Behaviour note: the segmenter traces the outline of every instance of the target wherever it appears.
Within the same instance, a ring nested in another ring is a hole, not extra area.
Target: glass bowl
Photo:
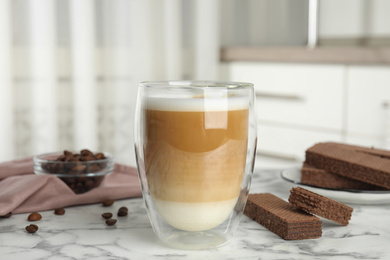
[[[47,153],[35,156],[34,159],[34,172],[38,175],[52,175],[56,176],[66,183],[76,194],[84,193],[99,186],[105,177],[107,175],[113,172],[114,166],[114,161],[113,156],[108,153],[94,153],[85,149],[78,152],[72,152],[68,151],[60,152]]]

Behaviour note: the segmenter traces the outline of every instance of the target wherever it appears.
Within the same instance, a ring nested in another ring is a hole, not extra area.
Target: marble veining
[[[78,259],[106,259],[252,259],[390,259],[390,205],[349,205],[355,208],[349,225],[345,227],[323,219],[323,234],[321,238],[309,240],[285,241],[247,217],[243,216],[235,239],[225,246],[211,250],[197,251],[187,251],[170,248],[160,243],[154,235],[141,198],[116,201],[111,207],[104,207],[98,204],[66,208],[66,213],[62,216],[54,215],[53,211],[41,212],[43,218],[35,223],[40,227],[38,231],[34,234],[27,233],[24,228],[30,223],[27,219],[28,214],[17,214],[8,219],[0,219],[0,260],[25,259],[33,260],[40,259]],[[253,177],[251,193],[269,192],[287,200],[289,193],[289,189],[281,179],[279,171],[271,170],[257,170]],[[118,220],[115,226],[109,227],[105,225],[104,220],[100,215],[105,212],[112,212]],[[116,213],[120,206],[125,206],[129,208],[129,215],[125,217],[116,217]]]

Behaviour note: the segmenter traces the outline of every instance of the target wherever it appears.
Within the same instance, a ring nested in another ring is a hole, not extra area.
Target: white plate
[[[312,191],[322,195],[333,199],[343,203],[362,204],[386,204],[390,203],[390,191],[377,191],[355,190],[339,190],[331,189],[316,187],[300,183],[301,175],[300,168],[294,168],[288,169],[282,171],[281,175],[282,179],[292,187],[301,186],[301,187]]]

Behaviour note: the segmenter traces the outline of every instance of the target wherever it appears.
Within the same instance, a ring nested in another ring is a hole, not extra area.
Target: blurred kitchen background
[[[304,150],[316,142],[332,140],[390,149],[390,1],[385,0],[0,0],[0,162],[52,151],[88,149],[113,153],[119,163],[134,165],[133,130],[134,110],[138,83],[145,80],[196,79],[245,81],[254,83],[256,90],[259,128],[258,159],[256,166],[264,168],[281,168],[299,165],[304,158]]]

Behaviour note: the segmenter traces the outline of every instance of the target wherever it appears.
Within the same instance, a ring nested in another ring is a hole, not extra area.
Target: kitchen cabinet
[[[222,62],[221,70],[223,78],[234,81],[246,81],[254,84],[256,95],[258,126],[258,166],[267,168],[280,167],[291,167],[300,165],[304,159],[306,149],[315,143],[329,141],[345,142],[353,144],[386,148],[389,142],[390,132],[390,66],[365,66],[333,64],[285,63],[253,62],[236,62]]]
[[[275,122],[335,130],[340,130],[342,127],[342,91],[343,66],[295,65],[273,64],[240,63],[229,66],[229,75],[231,80],[248,81],[254,84],[256,94],[258,111],[258,117],[260,121]]]
[[[342,141],[342,135],[337,132],[331,132],[309,129],[311,128],[297,127],[293,125],[286,126],[266,124],[260,121],[258,128],[258,148],[256,166],[262,168],[287,168],[300,166],[305,157],[305,150],[316,142],[323,141]]]
[[[346,107],[347,111],[346,120],[346,133],[347,141],[353,143],[357,142],[366,145],[390,149],[390,144],[388,138],[390,138],[390,66],[349,66],[347,71],[346,94]]]

